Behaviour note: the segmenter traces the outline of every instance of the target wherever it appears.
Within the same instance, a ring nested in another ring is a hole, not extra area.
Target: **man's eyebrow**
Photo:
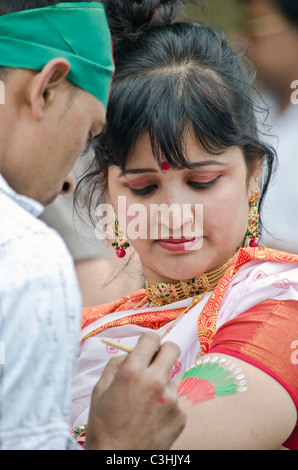
[[[216,165],[217,166],[226,166],[226,163],[223,162],[218,160],[204,160],[206,161],[197,162],[190,164],[190,168],[189,168],[182,166],[178,166],[174,168],[178,170],[189,169],[193,169],[200,168],[208,166]],[[132,168],[130,169],[124,169],[126,170],[120,172],[119,177],[125,176],[131,174],[152,173],[158,173],[158,170],[153,168]]]

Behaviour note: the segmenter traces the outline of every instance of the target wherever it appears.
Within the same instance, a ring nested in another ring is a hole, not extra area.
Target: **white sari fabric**
[[[298,263],[289,263],[255,260],[249,262],[240,268],[230,281],[222,302],[217,318],[216,329],[245,311],[267,300],[298,300]],[[115,355],[127,354],[103,343],[101,339],[106,337],[133,347],[135,346],[140,336],[149,329],[137,325],[127,324],[122,326],[107,329],[90,337],[81,343],[81,348],[77,372],[73,381],[72,394],[72,406],[71,427],[79,426],[88,422],[90,397],[94,386],[99,379],[108,361]],[[181,354],[172,369],[170,377],[175,379],[195,361],[201,350],[198,335],[198,320],[203,309],[211,294],[210,292],[203,297],[201,302],[192,307],[189,311],[175,322],[172,322],[172,328],[165,335],[162,341],[172,341],[180,347]],[[143,308],[134,310],[111,313],[101,318],[82,329],[81,338],[85,337],[103,325],[115,319],[122,318],[140,313],[150,312],[153,308]],[[171,309],[190,306],[193,299],[186,299],[163,307],[154,308],[154,311],[165,311]],[[171,323],[160,328],[157,332],[161,335],[168,330]]]

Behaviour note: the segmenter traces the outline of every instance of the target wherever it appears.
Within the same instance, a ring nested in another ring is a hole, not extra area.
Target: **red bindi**
[[[169,170],[170,168],[170,164],[166,161],[165,161],[161,163],[161,166],[162,170]]]
[[[161,403],[162,405],[165,401],[165,398],[164,400],[163,396],[160,396],[156,398],[157,402]]]

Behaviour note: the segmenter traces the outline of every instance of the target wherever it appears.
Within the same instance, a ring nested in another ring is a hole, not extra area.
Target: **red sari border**
[[[298,255],[288,253],[262,247],[257,247],[253,248],[240,248],[233,258],[231,264],[208,300],[202,311],[198,321],[198,336],[200,340],[201,350],[202,355],[206,354],[209,350],[213,338],[216,330],[216,324],[217,316],[221,307],[224,297],[230,282],[234,275],[238,272],[241,267],[250,262],[255,260],[286,263],[298,263]]]

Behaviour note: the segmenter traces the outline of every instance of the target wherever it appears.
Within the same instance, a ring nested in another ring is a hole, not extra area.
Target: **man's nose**
[[[71,193],[75,190],[77,182],[76,183],[76,179],[73,169],[68,175],[64,182],[61,192],[62,195],[69,194],[67,193]]]

